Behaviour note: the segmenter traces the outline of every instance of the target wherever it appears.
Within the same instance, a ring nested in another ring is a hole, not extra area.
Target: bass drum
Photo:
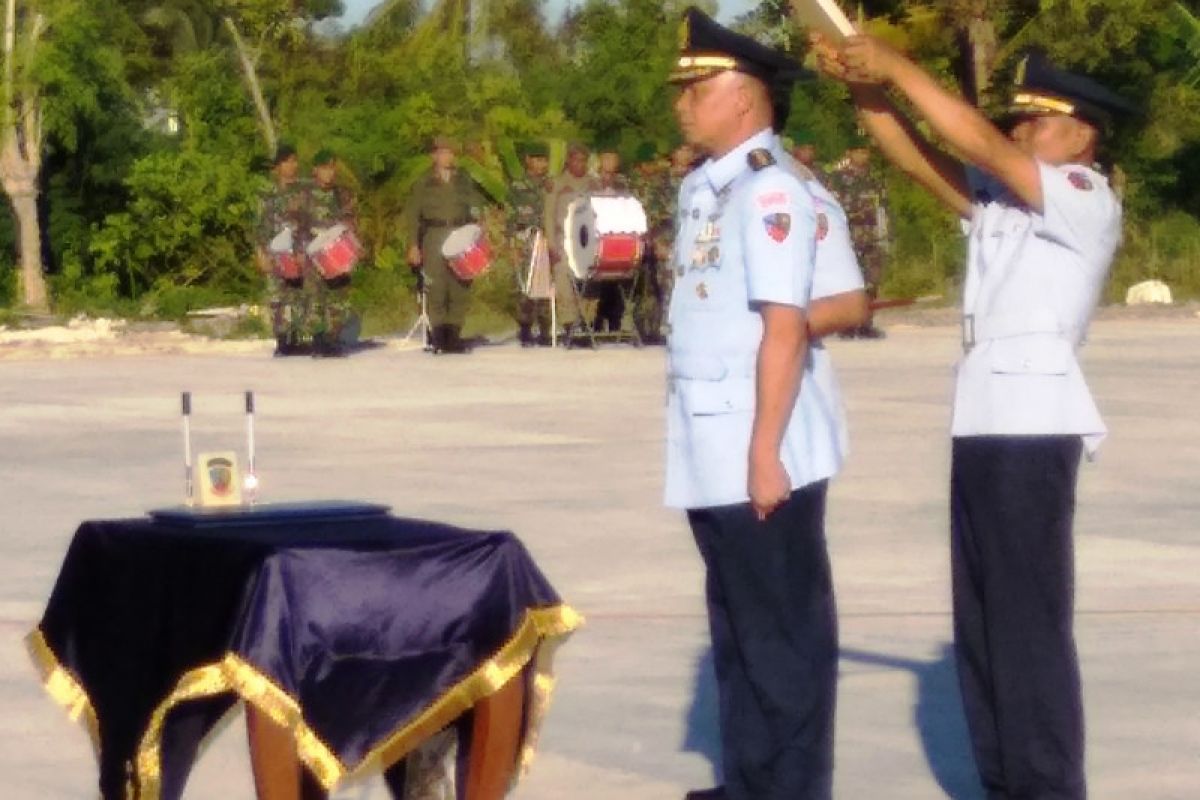
[[[635,197],[628,195],[611,196],[590,196],[577,199],[568,208],[565,227],[566,239],[564,248],[569,268],[576,279],[582,281],[623,280],[633,277],[640,267],[644,250],[644,238],[648,228],[646,215],[641,203]]]

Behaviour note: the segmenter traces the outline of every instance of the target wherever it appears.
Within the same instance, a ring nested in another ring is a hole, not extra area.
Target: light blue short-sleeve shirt
[[[1056,166],[1039,163],[1045,208],[1040,213],[1026,206],[1000,183],[977,172],[971,176],[976,200],[967,226],[969,235],[967,272],[964,284],[964,343],[967,349],[958,366],[952,432],[953,436],[1080,434],[1089,453],[1094,453],[1107,431],[1085,381],[1076,355],[1099,300],[1121,236],[1122,208],[1103,175],[1083,165]]]
[[[818,216],[814,198],[798,177],[778,163],[754,169],[749,160],[753,151],[773,152],[778,144],[769,129],[754,136],[717,161],[708,161],[686,178],[680,190],[676,244],[672,262],[676,277],[670,307],[667,472],[665,502],[677,508],[702,508],[748,502],[748,458],[756,395],[756,359],[762,336],[760,303],[778,303],[806,309],[812,296],[817,260]],[[781,448],[781,458],[795,489],[833,476],[840,466],[845,450],[845,429],[831,369],[815,369],[811,346],[799,392]]]

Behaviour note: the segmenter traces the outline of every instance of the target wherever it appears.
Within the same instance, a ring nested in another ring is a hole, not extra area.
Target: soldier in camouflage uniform
[[[536,235],[542,228],[545,209],[545,200],[550,184],[547,174],[549,165],[547,148],[541,144],[530,143],[522,146],[525,174],[511,182],[509,188],[510,209],[506,221],[506,234],[513,247],[516,272],[518,276],[516,317],[519,325],[519,339],[522,346],[549,345],[551,341],[551,316],[548,298],[533,299],[526,295],[520,277],[529,267]],[[534,338],[533,327],[536,320],[539,334]]]
[[[606,327],[611,334],[621,331],[625,305],[621,284],[615,281],[597,282],[596,291],[597,303],[593,329],[599,333]],[[603,148],[598,151],[597,187],[592,195],[607,196],[631,195],[632,191],[631,182],[620,170],[621,162],[619,153],[614,148]]]
[[[281,266],[285,257],[302,266],[305,258],[300,232],[305,223],[305,207],[308,187],[307,182],[298,178],[299,160],[291,145],[281,144],[276,151],[273,169],[275,183],[271,190],[264,196],[257,230],[259,266],[268,276],[268,304],[271,311],[272,332],[276,339],[276,356],[283,356],[298,352],[304,339],[308,313],[303,274],[293,278],[285,278],[281,273]],[[290,236],[282,235],[285,228],[290,229]]]
[[[663,235],[669,238],[673,229],[673,217],[674,199],[667,197],[669,187],[667,166],[658,159],[655,145],[647,143],[639,147],[632,185],[633,191],[646,212],[648,228],[642,266],[642,275],[635,300],[634,323],[643,342],[653,344],[662,343],[661,329],[663,301],[659,273],[660,265],[669,264],[669,257],[661,257]]]
[[[470,297],[471,282],[460,279],[450,268],[442,252],[442,246],[455,228],[481,220],[484,199],[474,181],[456,165],[456,147],[448,137],[438,136],[434,140],[431,152],[433,163],[429,171],[419,178],[406,209],[407,239],[410,243],[408,258],[409,265],[422,271],[427,294],[427,309],[431,326],[430,341],[434,353],[464,353],[470,351],[461,338],[461,330],[466,318]]]
[[[882,179],[871,168],[871,153],[865,143],[856,143],[830,174],[828,187],[837,197],[847,214],[853,244],[861,267],[869,301],[876,299],[883,274],[887,247],[885,189]],[[882,338],[885,333],[874,325],[872,317],[868,316],[867,323],[849,334],[865,338]]]
[[[673,249],[676,223],[675,217],[680,187],[684,178],[693,168],[697,156],[690,145],[682,143],[672,151],[669,165],[648,181],[644,196],[650,230],[650,249],[653,255],[648,292],[643,297],[644,302],[640,312],[641,324],[640,330],[644,340],[653,343],[665,343],[664,327],[667,317],[667,309],[674,283],[674,274],[671,268],[671,254]]]
[[[313,306],[311,329],[315,356],[338,356],[344,354],[343,330],[351,313],[349,293],[351,278],[349,273],[327,280],[319,274],[310,260],[306,274]],[[306,207],[307,224],[304,235],[306,245],[330,227],[340,223],[354,232],[356,227],[353,197],[348,189],[335,183],[337,168],[336,156],[330,149],[321,149],[313,158],[313,181],[308,187]]]
[[[564,335],[569,345],[583,315],[576,293],[575,282],[570,270],[564,248],[567,234],[565,228],[567,213],[571,203],[580,197],[594,193],[599,185],[597,179],[587,172],[588,150],[582,144],[575,142],[568,145],[566,162],[563,171],[552,180],[546,202],[544,229],[549,240],[551,261],[559,319],[563,321]]]

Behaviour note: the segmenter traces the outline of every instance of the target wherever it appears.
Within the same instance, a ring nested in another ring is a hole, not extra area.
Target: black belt
[[[447,220],[424,218],[421,223],[428,228],[434,228],[457,227],[468,224],[473,221],[470,219],[464,219],[451,221]]]

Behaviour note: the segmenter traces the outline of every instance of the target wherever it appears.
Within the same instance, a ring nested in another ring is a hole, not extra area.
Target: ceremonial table
[[[460,738],[457,758],[468,784],[467,797],[499,796],[505,787],[484,789],[479,782],[507,784],[516,762],[527,762],[552,689],[550,663],[554,647],[579,624],[512,533],[473,531],[382,514],[268,523],[236,515],[209,524],[187,525],[155,518],[85,522],[75,533],[42,621],[27,639],[49,693],[89,728],[97,752],[101,795],[107,800],[178,799],[205,734],[241,699],[247,708],[256,786],[267,796],[281,735],[321,788],[328,790],[345,777],[375,768],[403,769],[405,756],[430,736],[456,723]],[[487,734],[506,727],[510,746]]]

